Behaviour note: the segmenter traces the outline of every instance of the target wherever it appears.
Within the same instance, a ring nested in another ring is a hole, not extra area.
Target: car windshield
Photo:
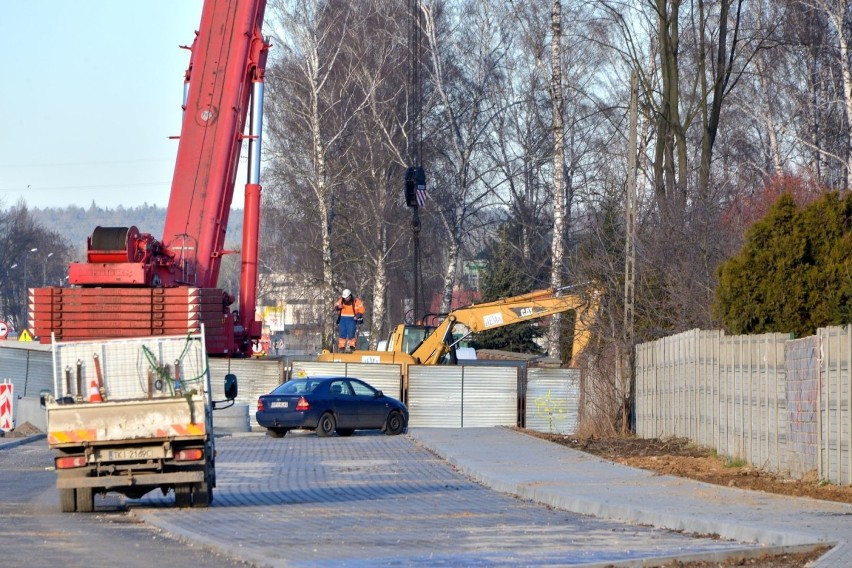
[[[275,389],[273,390],[271,394],[281,395],[284,394],[307,394],[312,392],[322,381],[311,379],[294,379],[280,385]]]

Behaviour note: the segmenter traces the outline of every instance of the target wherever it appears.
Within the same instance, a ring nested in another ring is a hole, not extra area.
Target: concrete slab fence
[[[686,437],[698,444],[716,449],[722,455],[745,460],[756,467],[795,477],[815,472],[820,479],[847,485],[852,483],[852,413],[850,409],[850,361],[852,357],[852,326],[820,328],[814,336],[792,340],[788,334],[729,336],[720,331],[694,330],[636,346],[636,431],[640,437]]]

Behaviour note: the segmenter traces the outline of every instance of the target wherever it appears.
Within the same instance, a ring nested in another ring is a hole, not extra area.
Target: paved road
[[[217,487],[212,508],[175,510],[171,496],[160,498],[157,493],[129,504],[133,515],[169,532],[260,565],[273,566],[539,566],[613,562],[653,557],[716,553],[744,546],[734,542],[705,538],[578,515],[490,490],[468,479],[409,436],[356,435],[352,437],[320,439],[311,434],[290,433],[285,439],[271,439],[259,434],[218,438]]]
[[[96,568],[104,566],[120,566],[130,568],[149,568],[160,565],[163,558],[168,558],[168,566],[198,566],[222,568],[246,565],[214,550],[178,541],[156,526],[143,523],[126,512],[118,498],[98,499],[98,512],[94,514],[63,514],[59,512],[55,473],[51,469],[53,456],[42,439],[12,448],[2,449],[9,441],[0,445],[0,566],[17,566],[79,568]]]
[[[565,462],[564,452],[549,445],[519,444],[509,430],[478,429],[393,437],[365,434],[347,438],[320,439],[307,432],[272,440],[259,433],[218,438],[218,485],[213,506],[208,509],[175,509],[172,495],[149,494],[145,499],[125,502],[117,496],[96,499],[96,514],[59,514],[50,453],[42,440],[8,449],[0,442],[0,552],[0,565],[107,566],[117,564],[149,567],[151,562],[168,557],[172,565],[236,566],[242,561],[261,566],[390,565],[497,566],[597,565],[636,563],[649,558],[713,557],[760,547],[585,516],[491,490],[471,480],[431,450],[466,468],[465,455],[501,476],[501,468],[509,466],[517,472],[547,472],[548,456],[558,455],[561,464],[551,482],[534,482],[539,491],[561,484],[577,465]],[[545,454],[527,455],[521,448],[544,450]]]
[[[40,565],[61,557],[66,566],[110,566],[125,553],[134,546],[134,560],[160,558],[160,551],[202,555],[204,565],[229,566],[227,556],[265,566],[373,565],[636,565],[645,559],[663,557],[711,559],[729,554],[777,552],[778,547],[810,547],[819,542],[836,545],[816,566],[852,566],[852,505],[776,496],[704,484],[629,468],[501,428],[467,429],[417,429],[407,436],[357,435],[351,438],[318,439],[308,432],[278,440],[255,434],[218,438],[219,487],[210,509],[175,510],[172,496],[159,497],[157,493],[125,505],[116,498],[96,501],[96,515],[59,515],[49,454],[43,440],[9,450],[7,441],[0,441],[0,554],[0,563]],[[690,536],[681,532],[715,534],[756,544]],[[132,523],[137,518],[161,532]],[[163,536],[184,538],[184,547]],[[597,514],[597,520],[579,513]],[[672,532],[647,526],[668,527]],[[119,512],[128,506],[130,515]]]
[[[761,544],[764,552],[776,553],[787,547],[811,549],[828,543],[834,547],[813,565],[819,568],[849,568],[852,563],[852,504],[783,496],[714,485],[625,466],[504,428],[421,428],[412,432],[417,440],[473,478],[492,488],[562,509],[626,522],[695,533],[711,533]]]

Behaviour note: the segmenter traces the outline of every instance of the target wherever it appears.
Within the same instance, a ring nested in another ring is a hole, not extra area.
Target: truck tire
[[[185,484],[176,484],[174,488],[175,498],[175,503],[177,507],[184,508],[191,506],[192,488],[192,484],[187,483]]]
[[[66,513],[77,512],[76,490],[73,488],[59,489],[61,512]]]
[[[213,499],[212,492],[212,488],[207,480],[197,484],[193,484],[192,491],[192,507],[197,508],[205,508],[209,506]]]
[[[92,487],[80,487],[76,489],[76,504],[77,512],[86,513],[94,512],[94,492]]]

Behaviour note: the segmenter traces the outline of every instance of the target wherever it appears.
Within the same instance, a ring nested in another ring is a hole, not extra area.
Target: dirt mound
[[[41,434],[41,430],[33,425],[29,422],[25,422],[12,430],[5,432],[4,438],[16,438],[27,437],[32,435]]]

